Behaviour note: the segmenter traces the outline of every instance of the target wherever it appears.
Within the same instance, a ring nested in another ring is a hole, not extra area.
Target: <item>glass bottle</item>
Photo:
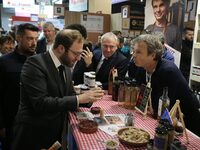
[[[112,68],[109,73],[108,82],[108,95],[112,95],[113,79],[113,72],[112,74],[113,70]]]
[[[112,89],[112,99],[113,101],[117,101],[118,100],[118,96],[119,82],[120,84],[118,77],[115,77],[115,78]]]
[[[158,120],[160,120],[165,109],[167,108],[169,111],[170,100],[168,96],[168,87],[164,87],[163,89],[163,93],[161,97],[159,98],[158,111],[158,117],[157,115]]]

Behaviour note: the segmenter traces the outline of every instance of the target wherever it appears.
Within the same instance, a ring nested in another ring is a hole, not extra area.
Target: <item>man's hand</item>
[[[87,90],[89,91],[82,93],[84,94],[78,95],[79,102],[80,104],[94,102],[101,99],[104,94],[104,90],[100,89],[102,88],[96,87],[98,88],[94,88],[90,90]]]
[[[86,47],[86,50],[83,50],[82,57],[84,60],[86,64],[86,67],[88,67],[92,62],[93,53],[90,51],[88,47]]]

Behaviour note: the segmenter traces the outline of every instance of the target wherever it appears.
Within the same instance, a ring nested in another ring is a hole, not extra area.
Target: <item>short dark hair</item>
[[[187,31],[194,31],[194,29],[189,27],[185,27],[183,30],[183,34],[186,34]]]
[[[10,36],[6,35],[4,35],[0,37],[0,45],[2,45],[7,42],[15,43],[14,39]]]
[[[83,38],[79,31],[75,30],[67,29],[62,29],[64,30],[59,31],[56,36],[55,39],[53,47],[53,49],[56,49],[59,45],[63,45],[66,51],[71,47],[74,42],[75,41],[79,42],[83,42]]]
[[[25,34],[25,30],[29,30],[37,32],[39,31],[39,28],[36,26],[32,24],[28,23],[23,23],[25,24],[20,24],[17,28],[17,30],[16,34],[19,35],[24,35]]]
[[[170,3],[170,0],[161,0],[163,3],[169,7]],[[153,7],[153,2],[155,1],[159,1],[157,0],[152,0],[151,4],[152,4]]]
[[[83,25],[79,24],[72,24],[64,28],[67,29],[78,30],[80,32],[84,39],[88,38],[87,37],[87,31],[85,27]]]

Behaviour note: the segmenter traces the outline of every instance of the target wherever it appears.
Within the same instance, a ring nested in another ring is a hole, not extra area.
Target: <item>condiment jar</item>
[[[134,121],[135,121],[134,117],[132,113],[128,113],[127,115],[126,113],[125,122],[125,126],[134,126]]]
[[[168,133],[167,129],[163,126],[158,126],[155,131],[154,144],[153,150],[167,150],[168,142]]]
[[[89,74],[88,77],[88,85],[90,88],[94,88],[96,84],[96,79],[95,81],[96,76],[91,74]]]

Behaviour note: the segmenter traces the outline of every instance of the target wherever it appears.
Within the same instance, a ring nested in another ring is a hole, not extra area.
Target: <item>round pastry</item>
[[[95,114],[99,114],[101,109],[100,107],[92,107],[90,111],[91,111],[91,113]]]
[[[97,131],[98,127],[98,125],[95,121],[91,120],[81,120],[78,126],[79,126],[79,130],[84,133],[95,133]]]

